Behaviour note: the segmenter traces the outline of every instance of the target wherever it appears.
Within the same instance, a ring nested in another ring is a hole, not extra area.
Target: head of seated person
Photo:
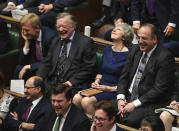
[[[142,131],[164,131],[165,129],[164,130],[164,125],[162,121],[159,117],[160,116],[155,115],[151,115],[146,117],[141,121],[141,125],[139,130]]]
[[[99,101],[101,102],[97,102],[94,106],[95,110],[95,112],[93,116],[93,122],[91,127],[91,131],[111,131],[112,127],[113,129],[115,125],[115,115],[116,117],[117,112],[114,105],[111,102],[107,101]]]
[[[116,49],[118,48],[116,47],[120,47],[117,45],[122,45],[120,46],[128,48],[131,47],[133,38],[134,38],[134,32],[130,25],[129,25],[125,23],[119,23],[115,25],[114,29],[113,29],[111,34],[111,38],[114,44],[113,49],[117,48]]]
[[[33,13],[30,13],[26,15],[21,18],[20,22],[22,30],[22,36],[26,42],[27,39],[28,40],[32,40],[32,39],[36,40],[39,36],[41,24],[39,16]]]

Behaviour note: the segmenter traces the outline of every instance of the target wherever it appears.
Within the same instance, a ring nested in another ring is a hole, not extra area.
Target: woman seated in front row
[[[93,104],[101,100],[111,100],[116,99],[116,92],[118,80],[123,67],[126,61],[128,54],[129,48],[132,44],[132,42],[134,35],[132,28],[127,24],[125,23],[118,23],[113,30],[111,35],[111,39],[113,40],[114,45],[112,46],[106,46],[103,53],[102,62],[99,74],[96,75],[96,79],[95,80],[91,85],[92,88],[98,89],[103,91],[104,92],[90,97],[84,97],[79,94],[79,93],[75,95],[72,102],[87,113],[92,115],[94,112]]]

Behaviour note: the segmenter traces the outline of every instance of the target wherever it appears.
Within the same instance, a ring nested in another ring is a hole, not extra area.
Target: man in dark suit
[[[41,78],[36,76],[35,76],[28,79],[25,85],[24,92],[24,94],[27,96],[23,98],[22,99],[18,104],[13,113],[12,111],[6,118],[4,122],[4,130],[7,131],[19,131],[20,129],[22,130],[41,131],[45,131],[47,130],[48,120],[49,119],[51,115],[50,113],[53,109],[49,100],[48,100],[43,96],[44,88],[43,82]]]
[[[95,111],[95,113],[93,117],[93,122],[91,127],[91,131],[123,131],[122,129],[115,124],[115,119],[117,112],[114,105],[110,102],[106,101],[101,101],[99,102],[94,105]]]
[[[165,42],[169,41],[174,32],[176,27],[178,23],[179,17],[179,11],[178,6],[179,8],[179,4],[178,0],[132,0],[131,3],[131,15],[133,23],[133,27],[136,33],[139,28],[142,22],[143,23],[151,23],[156,25],[158,29],[159,37],[159,41],[162,45],[164,41]],[[150,3],[151,2],[153,3]]]
[[[64,8],[67,7],[74,6],[81,3],[84,0],[54,0],[48,1],[50,0],[45,0],[43,1],[42,1],[40,5],[38,7],[39,11],[41,15],[40,16],[41,22],[42,20],[42,25],[49,26],[53,27],[55,25],[56,19],[57,16],[59,12],[63,12]]]
[[[0,54],[3,54],[8,52],[10,48],[10,39],[8,30],[6,22],[4,22],[1,18],[0,20]]]
[[[140,122],[142,118],[151,113],[157,108],[168,104],[173,89],[174,77],[175,67],[174,58],[170,52],[159,44],[157,44],[157,32],[155,26],[151,24],[145,24],[140,27],[138,34],[138,45],[133,45],[130,51],[130,53],[122,72],[120,77],[118,86],[117,91],[118,107],[119,113],[122,119],[123,124],[137,128],[139,128]]]
[[[54,110],[51,114],[51,117],[49,117],[48,130],[51,131],[89,131],[90,129],[90,122],[87,116],[79,109],[73,104],[72,103],[72,97],[73,99],[72,92],[72,88],[65,84],[61,84],[52,90],[51,100],[52,98],[52,105],[55,111]]]
[[[39,16],[33,13],[29,13],[22,18],[20,22],[22,27],[22,37],[24,38],[25,42],[24,47],[20,54],[19,61],[19,65],[18,65],[14,74],[14,77],[15,79],[20,78],[20,79],[24,78],[25,80],[29,78],[29,76],[33,76],[39,67],[42,59],[47,56],[48,50],[50,47],[51,41],[56,35],[57,37],[57,32],[49,28],[41,26]],[[35,59],[34,60],[34,62],[31,61],[31,58]]]
[[[81,34],[76,31],[75,32],[76,23],[73,16],[71,14],[67,13],[60,13],[58,17],[57,18],[57,25],[56,23],[58,33],[59,35],[58,37],[54,38],[48,54],[46,58],[42,60],[42,62],[38,71],[37,70],[37,75],[43,78],[45,82],[46,86],[48,92],[59,84],[61,83],[65,83],[72,87],[73,93],[74,94],[83,89],[88,88],[91,81],[90,81],[95,69],[96,63],[96,55],[95,51],[93,47],[93,40],[88,37]]]

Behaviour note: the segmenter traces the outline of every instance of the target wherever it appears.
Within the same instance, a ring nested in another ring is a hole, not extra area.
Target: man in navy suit
[[[169,41],[171,37],[176,29],[178,23],[179,17],[179,4],[178,0],[132,0],[131,3],[131,15],[133,23],[133,27],[136,33],[142,23],[151,23],[156,25],[158,29],[159,41],[160,44],[164,44],[162,43],[165,42]],[[153,3],[150,3],[151,2]]]
[[[93,117],[93,122],[91,127],[91,131],[123,131],[122,129],[115,124],[115,119],[117,112],[114,105],[111,102],[107,101],[101,101],[99,102],[94,105],[95,109],[95,113]]]
[[[57,35],[56,31],[53,30],[49,28],[41,26],[41,22],[40,21],[39,16],[33,13],[29,13],[22,18],[20,22],[22,27],[22,31],[21,34],[25,41],[24,47],[20,54],[19,60],[19,64],[16,68],[16,70],[14,74],[14,78],[16,79],[18,78],[23,79],[21,78],[27,79],[31,76],[33,76],[39,67],[40,63],[40,62],[43,58],[47,56],[48,50],[50,46],[52,39]],[[32,58],[33,60],[33,61],[31,60]]]
[[[73,104],[72,103],[72,88],[65,84],[61,84],[52,90],[51,100],[52,99],[51,103],[55,111],[54,110],[51,114],[51,117],[49,117],[48,128],[49,131],[89,131],[90,129],[90,122],[88,118],[83,111],[82,111]]]
[[[47,130],[48,120],[49,119],[51,115],[50,113],[53,109],[51,105],[50,101],[43,96],[44,88],[43,82],[41,78],[36,76],[35,76],[28,79],[25,85],[24,92],[24,94],[27,96],[23,98],[22,99],[18,104],[13,113],[12,111],[6,118],[4,122],[4,130],[7,131],[19,131],[20,129],[24,130],[37,131],[45,131]]]
[[[154,109],[168,105],[174,86],[174,80],[175,64],[173,55],[165,48],[162,45],[158,44],[157,37],[157,30],[154,25],[150,24],[145,24],[140,27],[138,34],[138,44],[133,46],[130,51],[128,58],[122,72],[121,73],[117,89],[118,109],[122,120],[121,121],[123,124],[137,128],[140,126],[140,122],[144,117],[150,113],[154,113]]]

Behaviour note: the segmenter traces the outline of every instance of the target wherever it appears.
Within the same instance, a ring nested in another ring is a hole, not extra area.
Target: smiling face
[[[144,26],[140,28],[138,32],[138,40],[139,46],[141,51],[145,52],[149,52],[153,47],[154,49],[154,47],[157,43],[157,37],[156,35],[152,37],[151,29],[149,27],[145,26]]]
[[[32,25],[28,22],[22,25],[22,33],[28,40],[37,39],[39,35],[40,31],[40,27],[36,26],[38,27],[32,27]]]
[[[71,99],[67,100],[65,94],[66,93],[60,93],[58,94],[52,94],[52,101],[51,101],[56,113],[58,114],[62,114],[62,115],[66,113],[66,112],[69,108],[71,104],[72,104]]]
[[[124,32],[123,28],[120,26],[118,26],[114,28],[111,35],[111,38],[113,41],[118,40],[122,40],[122,39]]]
[[[26,95],[27,100],[32,101],[36,100],[39,96],[39,94],[41,91],[40,87],[35,87],[34,84],[34,78],[29,78],[26,83],[25,86],[24,90],[24,94]]]
[[[75,28],[72,24],[70,18],[70,16],[65,16],[65,17],[57,19],[57,21],[56,25],[58,33],[61,39],[62,39],[66,40],[70,38],[72,34],[75,29]]]
[[[115,118],[113,117],[110,121],[109,119],[106,112],[105,112],[101,109],[99,109],[95,111],[95,114],[93,118],[93,122],[96,128],[96,131],[105,131],[110,130],[113,125]]]

